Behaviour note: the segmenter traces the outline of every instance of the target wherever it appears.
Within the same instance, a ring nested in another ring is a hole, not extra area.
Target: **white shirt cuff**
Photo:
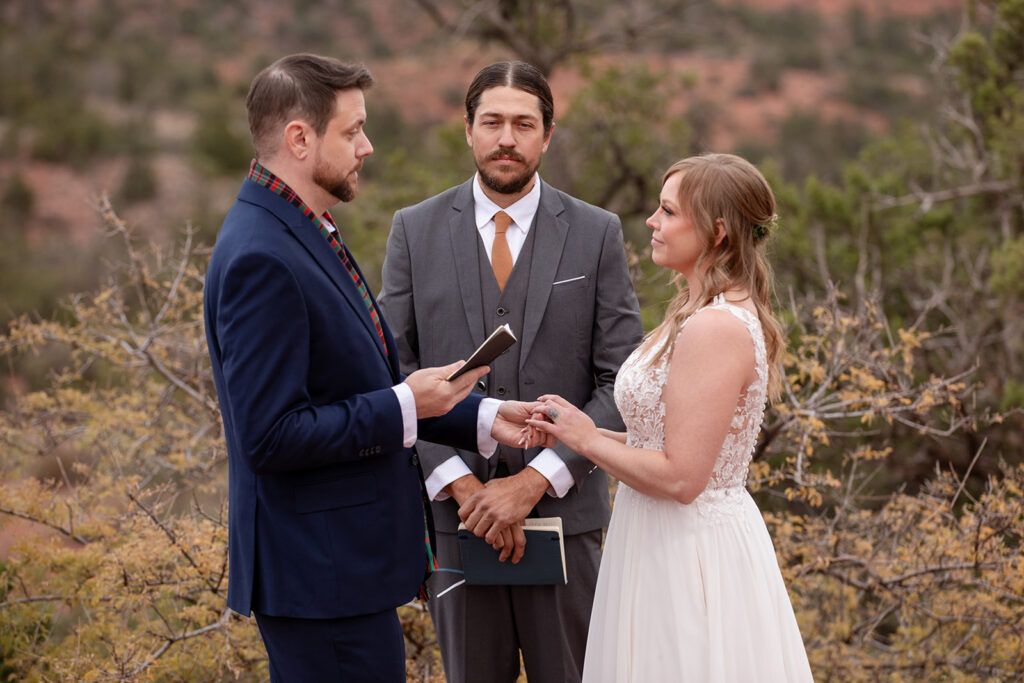
[[[459,456],[453,456],[436,468],[424,481],[428,499],[440,501],[451,497],[443,490],[447,485],[464,476],[473,473]]]
[[[418,431],[415,398],[411,389],[406,383],[401,383],[392,387],[399,401],[401,409],[403,424],[403,446],[407,448],[414,446],[417,439]]]
[[[550,485],[546,493],[556,498],[563,498],[575,482],[570,472],[564,462],[553,449],[545,448],[529,462],[528,466],[534,468],[547,479]]]
[[[477,439],[478,451],[485,459],[489,459],[497,450],[498,442],[491,435],[492,428],[502,401],[490,397],[482,399],[478,409],[477,430]]]

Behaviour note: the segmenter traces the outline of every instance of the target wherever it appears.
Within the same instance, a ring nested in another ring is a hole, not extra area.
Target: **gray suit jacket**
[[[622,423],[612,397],[617,370],[643,336],[637,299],[629,275],[618,217],[570,196],[541,181],[540,202],[532,230],[536,230],[523,329],[517,332],[519,363],[518,397],[525,401],[552,392],[581,407],[599,426],[622,430]],[[378,301],[396,338],[402,371],[408,373],[420,367],[440,366],[468,357],[492,330],[485,329],[472,180],[395,214],[383,269],[383,288]],[[610,516],[606,475],[584,458],[559,444],[556,448],[576,482],[562,500],[545,494],[536,507],[540,516],[561,516],[567,535],[605,527]],[[457,453],[481,481],[489,481],[494,475],[498,458],[485,459],[478,454],[420,442],[416,445],[426,475]],[[454,533],[459,521],[454,499],[432,503],[437,529]],[[541,449],[531,449],[524,454],[527,464]]]

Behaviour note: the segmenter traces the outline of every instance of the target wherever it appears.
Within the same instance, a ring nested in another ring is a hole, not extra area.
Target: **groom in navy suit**
[[[361,162],[374,151],[363,130],[366,114],[363,92],[374,80],[363,67],[312,55],[291,55],[271,65],[254,79],[246,101],[256,158],[221,229],[205,280],[205,325],[229,455],[229,607],[245,616],[254,613],[268,652],[272,681],[405,681],[404,640],[395,609],[413,597],[434,564],[415,440],[424,439],[490,455],[500,441],[514,443],[531,404],[496,401],[468,393],[487,369],[472,370],[453,382],[444,380],[460,363],[401,376],[394,340],[328,209],[356,196]]]

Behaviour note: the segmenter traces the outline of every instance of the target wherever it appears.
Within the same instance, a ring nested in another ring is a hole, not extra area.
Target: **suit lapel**
[[[370,300],[378,314],[387,354],[382,351],[382,356],[391,369],[394,381],[398,382],[401,376],[398,360],[398,350],[393,336],[385,320],[382,312],[354,255],[349,251],[349,258],[351,263],[365,283]],[[358,303],[357,309],[363,314],[361,318],[375,337],[379,338],[377,331],[370,318],[366,306],[361,297],[351,278],[347,277],[347,282],[353,286],[347,291],[354,290],[354,298],[348,297],[350,305],[354,305],[353,301]],[[341,270],[347,276],[349,274],[342,263]],[[333,253],[328,244],[328,250]]]
[[[397,352],[392,335],[382,320],[388,352],[377,342],[379,337],[356,286],[340,258],[333,250],[327,241],[305,215],[285,198],[254,182],[245,181],[239,192],[238,199],[264,208],[284,224],[292,235],[304,248],[333,282],[366,330],[372,337],[373,344],[391,371],[394,378],[398,377],[396,360]],[[359,268],[353,259],[357,272]]]
[[[378,343],[379,336],[360,294],[356,286],[340,258],[333,250],[327,241],[304,215],[285,201],[281,200],[293,210],[287,215],[277,215],[285,221],[290,232],[306,250],[330,278],[365,329],[371,335],[375,347],[390,368],[391,364],[382,344]]]
[[[467,183],[463,184],[457,192],[449,214],[449,231],[456,275],[474,348],[482,344],[486,336],[483,321],[483,310],[478,249],[479,236],[475,223],[474,203],[471,183],[475,181],[471,179]]]
[[[564,208],[556,193],[545,183],[541,180],[541,196],[533,228],[536,232],[525,307],[523,328],[521,338],[522,347],[519,355],[521,368],[528,357],[544,315],[562,253],[569,226],[561,216]]]

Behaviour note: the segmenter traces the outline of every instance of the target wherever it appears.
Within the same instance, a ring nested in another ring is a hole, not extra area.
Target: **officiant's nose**
[[[517,141],[513,131],[513,122],[507,122],[502,126],[501,135],[498,141],[499,148],[515,148]]]

